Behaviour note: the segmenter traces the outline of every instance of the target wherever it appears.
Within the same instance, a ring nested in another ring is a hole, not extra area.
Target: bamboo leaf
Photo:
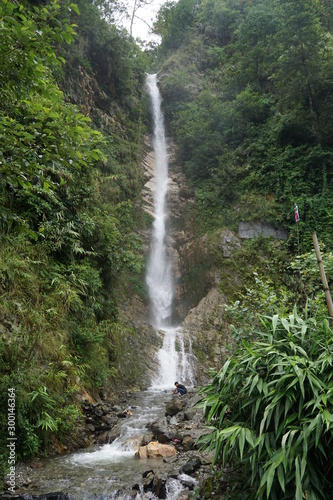
[[[297,457],[296,456],[295,463],[295,475],[296,489],[295,500],[302,500],[303,498],[303,491],[301,478],[301,474],[299,462],[299,458]]]
[[[277,472],[279,483],[283,492],[285,493],[285,476],[284,469],[282,465],[283,464],[280,464],[277,469]]]
[[[281,318],[281,322],[284,327],[288,332],[289,334],[290,330],[290,324],[286,318]]]
[[[239,448],[241,461],[243,459],[243,455],[245,443],[246,431],[246,429],[240,429],[239,436]]]
[[[280,315],[276,314],[274,315],[273,316],[272,320],[272,324],[273,332],[275,333],[279,318],[279,316]]]

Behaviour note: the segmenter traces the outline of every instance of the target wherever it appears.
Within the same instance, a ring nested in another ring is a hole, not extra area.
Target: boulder
[[[175,455],[176,455],[177,451],[173,445],[165,444],[160,443],[155,441],[151,441],[147,446],[147,457],[150,458],[159,458],[157,457],[166,458]]]
[[[200,457],[194,457],[186,463],[180,470],[179,472],[182,473],[190,475],[200,468],[201,466],[201,460],[198,458]]]
[[[143,446],[140,446],[138,451],[135,454],[135,458],[144,459],[148,458],[147,455],[147,445]]]
[[[161,443],[166,443],[170,441],[172,439],[173,435],[170,431],[167,426],[158,422],[155,422],[151,423],[147,426],[153,435],[153,439],[151,439],[147,442],[155,440]]]
[[[135,455],[136,458],[167,458],[177,454],[176,448],[172,445],[163,444],[156,441],[151,441],[148,445],[140,447],[138,451]]]
[[[166,408],[165,415],[167,416],[171,416],[171,417],[182,411],[183,407],[182,403],[179,397],[176,397],[167,403],[166,404]]]

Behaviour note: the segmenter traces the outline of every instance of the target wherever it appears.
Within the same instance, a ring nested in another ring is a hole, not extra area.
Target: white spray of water
[[[171,263],[166,251],[165,239],[166,235],[166,201],[168,186],[168,163],[163,114],[161,110],[161,99],[157,83],[156,75],[148,75],[147,80],[147,84],[151,100],[153,117],[154,131],[155,177],[154,204],[154,217],[150,256],[147,271],[146,279],[148,287],[151,305],[152,315],[152,322],[156,328],[161,329],[170,326],[171,318],[173,295],[173,283],[171,269]]]
[[[174,383],[178,379],[188,384],[193,384],[193,372],[191,367],[190,358],[187,354],[185,347],[184,338],[180,327],[171,327],[171,321],[174,290],[171,268],[172,263],[167,251],[166,242],[167,213],[166,202],[168,187],[168,162],[163,113],[161,107],[161,98],[157,83],[157,75],[148,75],[147,84],[149,91],[153,116],[154,136],[155,170],[154,215],[150,255],[146,278],[151,305],[152,322],[155,327],[163,331],[164,335],[163,345],[158,354],[159,360],[159,372],[152,384],[152,389],[171,389]]]

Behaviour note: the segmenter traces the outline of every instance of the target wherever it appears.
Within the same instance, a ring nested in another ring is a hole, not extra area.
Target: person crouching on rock
[[[173,394],[177,394],[177,393],[181,395],[187,394],[187,390],[185,386],[177,382],[176,381],[174,385],[176,386],[176,387],[173,392]]]

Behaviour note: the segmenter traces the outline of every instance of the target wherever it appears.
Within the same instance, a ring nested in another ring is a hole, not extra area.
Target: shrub
[[[242,344],[227,361],[219,372],[215,372],[212,382],[200,390],[205,395],[200,404],[209,425],[207,434],[199,438],[202,448],[214,451],[214,464],[238,462],[250,468],[252,485],[254,490],[253,498],[260,499],[264,498],[279,499],[294,498],[298,500],[328,498],[333,487],[332,470],[333,450],[332,446],[333,430],[333,352],[332,331],[327,320],[317,321],[313,318],[308,318],[305,310],[305,320],[299,316],[295,307],[293,313],[288,318],[277,315],[261,318],[263,327],[258,334],[258,340],[249,344],[244,339]]]

